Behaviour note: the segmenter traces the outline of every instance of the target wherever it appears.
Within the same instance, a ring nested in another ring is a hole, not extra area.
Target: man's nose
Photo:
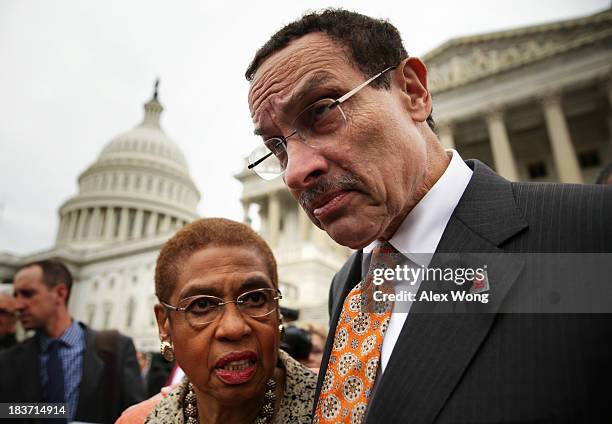
[[[16,311],[20,312],[24,310],[26,306],[26,302],[24,302],[21,298],[17,297],[15,297],[14,302],[14,307]]]
[[[326,174],[330,168],[327,160],[320,149],[309,146],[299,140],[289,139],[287,145],[287,164],[283,178],[289,189],[294,190],[302,190],[310,186],[322,175]]]

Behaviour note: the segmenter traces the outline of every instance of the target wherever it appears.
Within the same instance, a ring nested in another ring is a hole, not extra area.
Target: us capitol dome
[[[78,177],[78,194],[64,203],[59,210],[60,220],[56,241],[57,245],[91,249],[120,242],[154,237],[170,232],[198,218],[196,210],[201,195],[190,177],[186,159],[176,143],[169,138],[160,125],[160,116],[164,108],[158,101],[157,82],[152,99],[144,105],[144,119],[140,124],[110,141],[103,149],[97,160]]]
[[[163,108],[158,98],[157,82],[153,96],[144,106],[144,118],[140,124],[113,139],[104,147],[96,160],[78,176],[78,193],[62,204],[59,210],[59,224],[55,245],[49,249],[24,255],[0,252],[0,282],[10,283],[15,272],[26,263],[47,259],[59,259],[69,267],[74,277],[69,303],[70,314],[76,319],[95,329],[116,329],[133,338],[137,349],[145,351],[157,351],[159,344],[153,308],[157,301],[154,291],[154,279],[155,263],[160,249],[176,230],[199,217],[196,210],[201,195],[190,176],[186,159],[176,143],[169,138],[160,125],[160,118]]]

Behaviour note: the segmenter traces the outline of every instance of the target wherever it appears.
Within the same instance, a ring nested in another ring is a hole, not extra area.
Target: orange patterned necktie
[[[390,282],[384,282],[381,286],[374,285],[374,269],[392,268],[399,263],[402,257],[388,242],[384,242],[373,249],[367,276],[351,290],[345,299],[336,330],[331,354],[315,412],[313,424],[334,423],[346,423],[357,424],[363,421],[368,403],[372,395],[372,388],[375,381],[380,360],[380,353],[384,336],[387,329],[393,306],[391,302],[375,302],[373,296],[375,289],[384,293],[394,292]]]

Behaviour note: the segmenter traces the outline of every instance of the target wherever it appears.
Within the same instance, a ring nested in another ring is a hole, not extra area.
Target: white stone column
[[[143,219],[144,211],[141,209],[137,209],[131,235],[132,238],[139,238],[144,234],[142,233]]]
[[[85,224],[88,213],[88,212],[87,208],[81,208],[81,211],[79,215],[79,218],[77,226],[77,231],[75,239],[79,240],[83,238],[84,228],[85,230]]]
[[[453,134],[453,121],[443,121],[436,125],[439,139],[442,145],[446,149],[456,149]]]
[[[128,184],[127,191],[131,192],[135,192],[136,190],[135,185],[136,178],[136,174],[132,173],[131,173],[129,174],[128,175]]]
[[[77,220],[77,212],[78,211],[75,210],[68,212],[68,231],[67,229],[65,240],[71,240],[74,236],[74,232],[76,228]]]
[[[306,241],[310,240],[310,236],[312,228],[312,224],[308,216],[299,204],[296,203],[298,218],[298,236],[299,241]]]
[[[329,247],[331,240],[326,232],[317,227],[312,228],[313,236],[313,240],[314,244],[320,247]]]
[[[563,112],[561,104],[561,97],[559,93],[548,93],[543,100],[543,105],[546,124],[556,166],[560,181],[566,183],[583,183],[582,175],[566,121]]]
[[[487,113],[486,118],[493,156],[497,172],[502,176],[512,181],[518,180],[518,171],[505,126],[503,114],[503,109],[499,107],[493,107],[491,111]]]
[[[251,224],[251,220],[249,216],[250,203],[251,202],[245,199],[242,199],[241,201],[243,209],[243,223],[250,226]]]
[[[272,247],[276,246],[278,242],[280,226],[280,202],[278,190],[269,194],[268,199],[268,241]]]
[[[68,221],[68,217],[66,213],[60,215],[60,222],[57,234],[56,240],[56,244],[60,244],[63,239],[65,238],[65,234],[67,227]]]
[[[100,207],[94,207],[92,217],[90,223],[90,230],[88,234],[88,238],[92,239],[96,239],[100,236],[101,216],[101,212]]]
[[[112,240],[114,235],[115,219],[114,207],[110,206],[107,209],[105,218],[104,233],[103,237],[106,242]]]
[[[155,235],[155,231],[156,231],[159,214],[155,212],[151,212],[151,216],[149,217],[148,226],[147,224],[146,234],[147,236],[151,236]]]
[[[127,239],[128,234],[129,218],[129,209],[126,207],[122,207],[121,210],[120,214],[119,225],[118,240],[122,241]]]
[[[170,230],[171,226],[171,218],[169,214],[165,215],[161,225],[160,232],[163,233],[167,232]]]

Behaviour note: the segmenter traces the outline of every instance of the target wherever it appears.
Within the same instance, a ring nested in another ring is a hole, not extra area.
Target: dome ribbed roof
[[[60,225],[58,229],[57,243],[88,248],[97,248],[101,246],[112,246],[119,243],[166,235],[198,217],[197,210],[200,194],[190,176],[186,160],[180,149],[164,132],[160,125],[160,116],[163,109],[157,98],[157,83],[153,98],[144,105],[145,113],[143,121],[136,127],[114,138],[102,151],[97,160],[80,175],[78,180],[79,186],[78,194],[65,202],[60,209]]]
[[[160,162],[160,164],[175,166],[180,171],[185,174],[189,173],[186,159],[177,144],[168,137],[160,126],[159,118],[163,108],[154,94],[154,98],[145,104],[145,117],[141,124],[130,130],[115,137],[102,151],[98,159],[99,162],[106,162],[118,158],[129,158],[146,159]]]

